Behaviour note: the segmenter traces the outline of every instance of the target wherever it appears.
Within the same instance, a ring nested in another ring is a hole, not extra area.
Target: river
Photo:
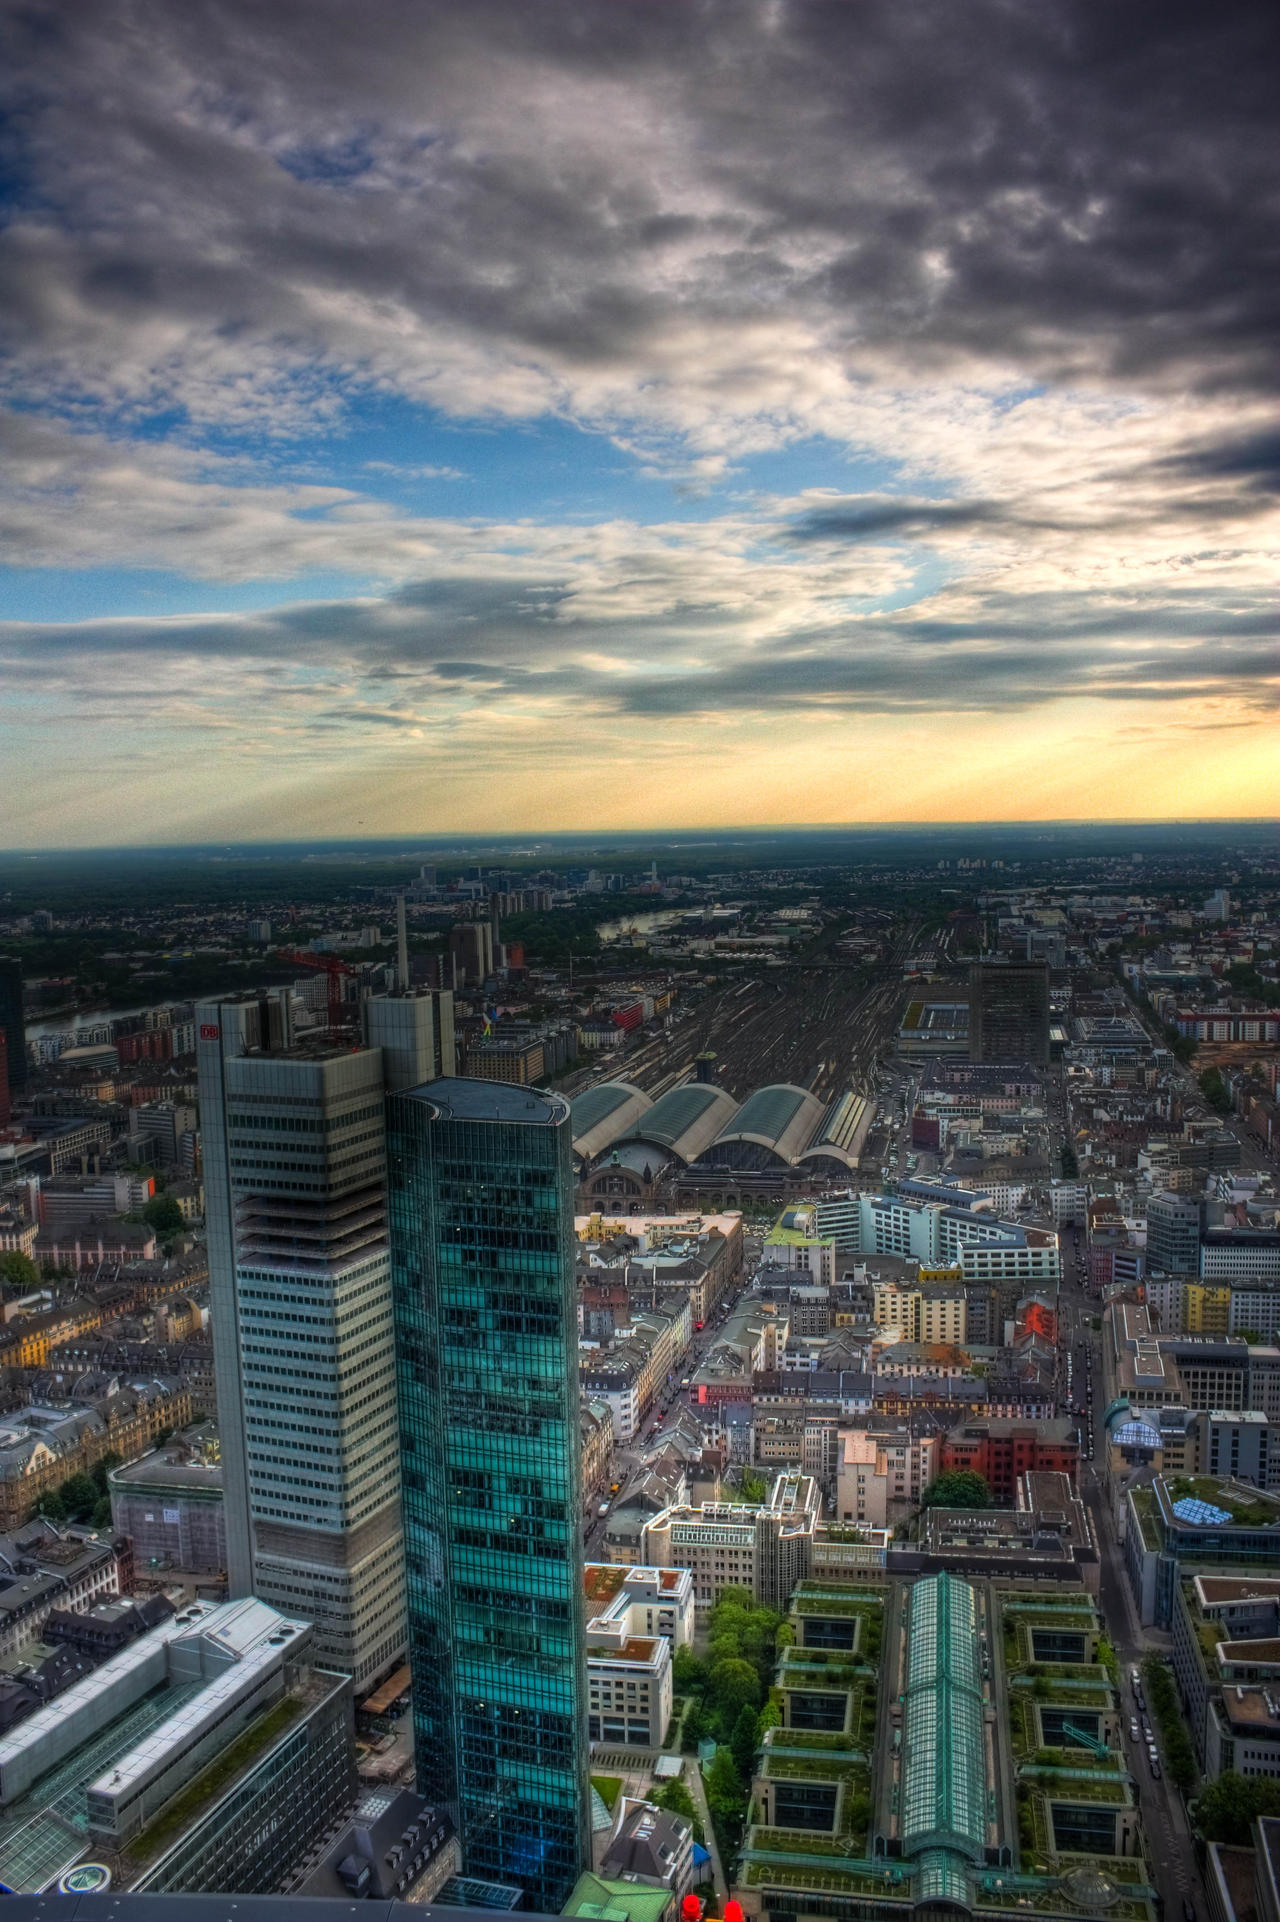
[[[617,942],[632,931],[644,936],[686,921],[700,921],[704,916],[704,909],[672,909],[661,911],[642,911],[618,920],[599,924],[597,932],[601,941],[608,944]]]

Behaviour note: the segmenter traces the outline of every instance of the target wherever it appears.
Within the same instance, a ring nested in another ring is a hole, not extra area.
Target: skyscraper
[[[1146,1268],[1148,1272],[1167,1275],[1198,1276],[1201,1268],[1200,1251],[1204,1212],[1199,1199],[1164,1192],[1151,1195],[1147,1205]]]
[[[286,992],[201,1005],[197,1031],[209,1263],[231,1595],[251,1594],[314,1623],[317,1660],[367,1682],[403,1653],[406,1632],[386,1194],[385,1097],[389,1088],[421,1083],[437,1071],[436,1041],[444,1027],[452,1069],[451,1008],[441,1017],[430,996],[386,996],[364,1004],[367,1047],[326,1035],[292,1043]]]
[[[23,1006],[23,979],[20,961],[14,957],[0,956],[0,1029],[3,1033],[6,1046],[8,1091],[12,1097],[25,1091],[27,1080],[27,1060]]]
[[[390,1098],[388,1160],[413,1703],[419,1793],[449,1808],[458,1824],[466,1873],[521,1885],[531,1908],[557,1912],[589,1856],[585,1637],[583,1608],[570,1119],[564,1099],[506,1083],[453,1078]]]
[[[1049,1018],[1049,971],[1047,963],[1002,961],[979,961],[970,967],[969,1057],[974,1063],[1047,1065],[1050,1057]]]

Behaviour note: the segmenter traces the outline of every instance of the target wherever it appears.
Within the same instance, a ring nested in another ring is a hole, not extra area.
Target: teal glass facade
[[[388,1099],[389,1196],[414,1720],[418,1791],[455,1815],[467,1875],[522,1886],[529,1908],[558,1913],[589,1856],[589,1790],[586,1733],[586,1663],[580,1513],[579,1403],[569,1107],[561,1098],[495,1082],[444,1078]]]

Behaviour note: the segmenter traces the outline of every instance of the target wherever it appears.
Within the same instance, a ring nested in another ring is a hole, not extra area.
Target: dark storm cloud
[[[846,500],[837,505],[812,510],[793,521],[789,536],[796,541],[858,540],[888,537],[916,537],[944,530],[964,530],[1005,523],[1013,517],[999,503],[987,501],[928,502],[879,497],[862,500]]]
[[[125,397],[217,411],[221,370],[241,367],[241,403],[305,404],[316,362],[347,382],[370,371],[449,403],[451,340],[501,356],[492,405],[518,407],[519,371],[551,384],[663,366],[672,326],[723,336],[713,360],[723,363],[734,327],[797,318],[845,368],[909,362],[915,371],[999,360],[1040,379],[1115,377],[1134,384],[1269,389],[1276,384],[1279,40],[1266,5],[1099,6],[1095,0],[863,0],[862,4],[528,6],[524,0],[393,0],[365,9],[337,0],[208,0],[197,6],[104,0],[104,5],[11,15],[8,70],[16,79],[11,139],[25,188],[8,231],[4,300],[11,345],[57,381],[106,384],[113,366]],[[665,375],[676,387],[710,376],[697,341]]]
[[[1162,465],[1172,472],[1192,478],[1224,479],[1242,481],[1260,492],[1271,493],[1280,491],[1280,428],[1192,449],[1167,459]]]

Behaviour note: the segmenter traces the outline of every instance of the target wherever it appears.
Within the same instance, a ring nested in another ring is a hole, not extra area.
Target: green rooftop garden
[[[1067,1774],[1051,1773],[1031,1780],[1033,1788],[1038,1787],[1051,1802],[1119,1806],[1132,1804],[1132,1794],[1127,1782],[1098,1773],[1089,1781],[1074,1779]]]
[[[1161,1537],[1157,1514],[1157,1507],[1154,1495],[1148,1487],[1140,1486],[1131,1490],[1131,1500],[1142,1531],[1144,1546],[1149,1552],[1158,1552],[1161,1544]]]
[[[817,1831],[803,1830],[795,1831],[756,1825],[750,1832],[748,1850],[770,1854],[794,1854],[848,1858],[852,1852],[844,1839]]]
[[[845,1761],[833,1756],[825,1760],[818,1757],[802,1757],[776,1753],[769,1747],[763,1751],[759,1773],[767,1780],[790,1779],[819,1780],[836,1784],[858,1764],[858,1757],[846,1750],[849,1759]]]
[[[1268,1527],[1280,1525],[1280,1505],[1257,1497],[1212,1477],[1183,1475],[1174,1478],[1165,1484],[1170,1503],[1189,1498],[1210,1504],[1229,1514],[1234,1525],[1245,1527]]]
[[[849,1737],[842,1733],[829,1731],[814,1731],[785,1728],[777,1728],[774,1733],[771,1744],[788,1749],[802,1748],[816,1751],[848,1751],[851,1745]]]
[[[237,1736],[219,1756],[179,1791],[127,1845],[128,1857],[140,1867],[152,1862],[245,1771],[269,1750],[305,1706],[297,1696],[285,1696],[254,1724]]]

